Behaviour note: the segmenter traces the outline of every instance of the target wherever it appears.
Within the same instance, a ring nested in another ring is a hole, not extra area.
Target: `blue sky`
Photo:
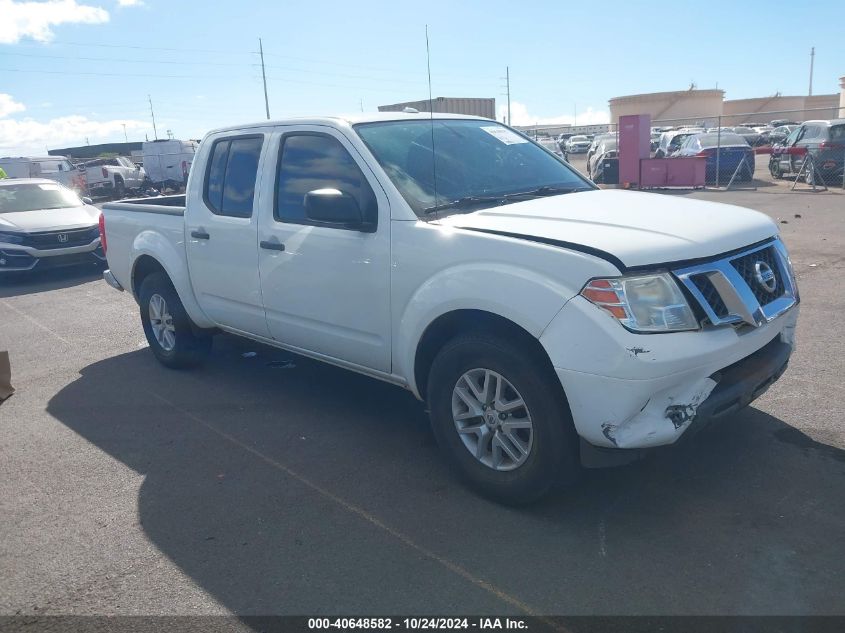
[[[816,46],[814,94],[839,92],[838,77],[845,75],[845,34],[840,20],[821,17],[843,15],[841,5],[831,0],[802,3],[773,1],[721,2],[607,1],[603,2],[513,1],[344,2],[313,0],[307,2],[159,0],[0,0],[0,154],[26,153],[69,145],[123,140],[125,123],[130,141],[153,137],[147,95],[152,95],[159,137],[170,130],[179,138],[200,138],[209,128],[264,118],[264,102],[258,62],[258,38],[263,37],[272,117],[374,110],[378,104],[426,98],[425,24],[430,26],[433,96],[493,96],[503,110],[505,68],[510,65],[513,123],[554,122],[601,122],[607,118],[607,99],[619,95],[686,88],[694,81],[699,88],[722,87],[727,99],[807,92],[810,46]]]

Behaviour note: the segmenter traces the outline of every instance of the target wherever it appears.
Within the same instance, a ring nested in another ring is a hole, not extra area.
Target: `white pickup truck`
[[[448,460],[480,491],[505,502],[527,502],[575,476],[580,466],[623,464],[750,403],[783,373],[792,350],[799,300],[789,256],[772,221],[760,213],[729,205],[619,190],[599,190],[556,155],[495,121],[464,116],[388,113],[373,116],[295,119],[215,130],[200,145],[185,195],[104,205],[101,229],[109,266],[104,278],[113,288],[133,292],[151,350],[164,365],[181,368],[197,363],[209,352],[213,332],[224,331],[335,364],[403,387],[428,404],[434,432]]]
[[[87,190],[91,196],[112,196],[118,199],[123,198],[129,190],[137,190],[143,185],[146,175],[143,169],[135,164],[127,157],[117,156],[117,157],[94,159],[83,164],[87,180]]]

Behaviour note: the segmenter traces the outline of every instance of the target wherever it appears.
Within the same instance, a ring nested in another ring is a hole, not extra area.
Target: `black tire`
[[[185,310],[177,293],[169,279],[164,273],[159,272],[148,275],[142,282],[139,293],[140,314],[144,332],[152,352],[161,363],[168,367],[178,369],[193,367],[203,362],[210,352],[212,344],[212,335],[201,332],[191,321]],[[153,331],[150,310],[150,303],[154,296],[161,297],[165,302],[174,329],[175,343],[170,350],[161,345]]]
[[[114,198],[118,200],[123,199],[126,193],[126,189],[124,181],[120,178],[116,178],[115,181],[114,194]]]
[[[502,503],[517,505],[535,501],[557,484],[572,483],[580,471],[577,436],[563,391],[546,357],[526,351],[525,345],[512,338],[484,332],[458,336],[446,344],[435,358],[429,376],[427,397],[433,431],[447,460],[468,483],[482,494]],[[518,391],[530,413],[533,426],[533,441],[524,462],[513,470],[501,471],[480,462],[463,443],[452,414],[453,391],[464,373],[476,368],[489,369],[501,375]]]
[[[770,159],[769,168],[770,173],[774,179],[779,179],[783,178],[783,174],[780,168],[780,164],[779,160]]]

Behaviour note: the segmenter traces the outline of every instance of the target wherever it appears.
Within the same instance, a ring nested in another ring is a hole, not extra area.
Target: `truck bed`
[[[111,273],[123,288],[134,291],[132,280],[132,262],[144,254],[149,254],[165,267],[170,277],[180,290],[187,295],[191,293],[187,269],[187,260],[185,248],[184,218],[186,195],[175,195],[119,201],[105,204],[102,209],[107,243],[107,257]]]

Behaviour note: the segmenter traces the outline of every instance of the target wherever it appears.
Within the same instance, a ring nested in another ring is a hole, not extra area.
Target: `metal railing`
[[[724,121],[744,121],[766,125],[775,120],[794,120],[796,124],[814,120],[830,120],[829,115],[837,111],[841,117],[845,117],[845,109],[833,107],[787,109],[713,115],[689,116],[651,120],[651,127],[683,127],[713,129],[716,136],[716,162],[713,186],[721,191],[724,180],[721,167],[723,128],[746,127],[745,123],[724,125]],[[803,153],[782,151],[771,156],[789,156],[789,172],[783,172],[780,163],[773,165],[774,160],[786,160],[770,158],[769,167],[771,173],[788,173],[794,176],[791,190],[795,189],[802,179],[815,190],[826,190],[830,186],[840,186],[845,190],[845,138],[833,142],[832,147],[827,148],[818,143],[802,145]],[[740,170],[746,170],[753,179],[755,165],[748,165],[744,156],[731,174],[724,189],[728,191],[742,174]],[[561,125],[523,127],[523,132],[536,134],[551,130],[560,131]],[[618,145],[618,123],[611,123],[606,126],[608,132],[617,132]],[[821,150],[826,157],[820,166],[816,157]],[[772,146],[765,144],[755,144],[754,149]],[[824,167],[829,163],[834,163],[830,171]],[[841,162],[837,153],[841,147]],[[792,157],[800,157],[797,161]]]

